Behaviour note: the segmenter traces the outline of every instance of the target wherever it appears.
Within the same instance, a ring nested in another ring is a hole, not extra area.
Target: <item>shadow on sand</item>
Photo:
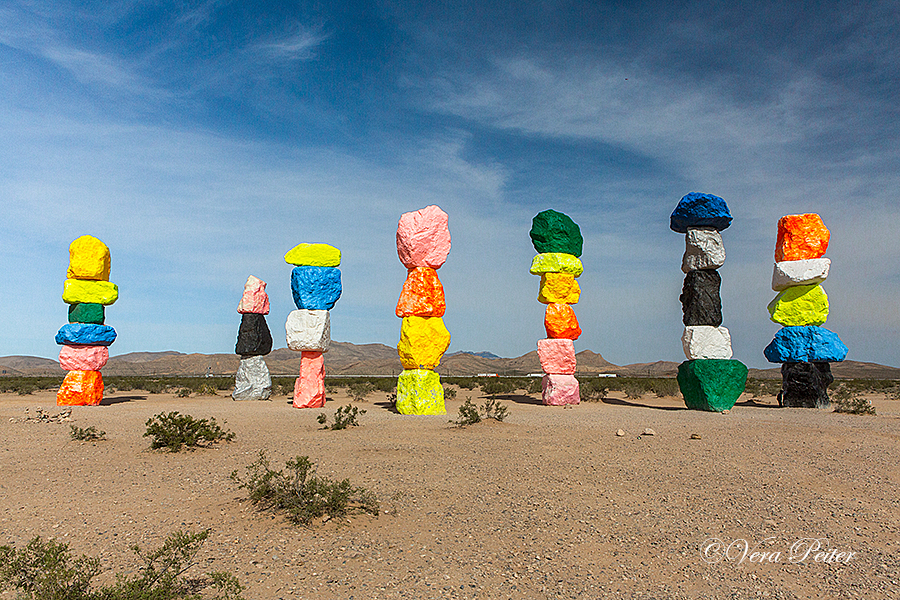
[[[508,401],[520,404],[542,405],[542,400],[539,398],[535,398],[531,396],[522,394],[497,394],[492,397],[499,401]],[[490,396],[484,395],[479,398],[484,399],[490,398]]]
[[[108,406],[121,403],[139,400],[146,400],[148,396],[116,396],[112,397],[105,397],[101,400],[100,405],[103,406]]]
[[[636,402],[632,402],[625,399],[613,398],[608,397],[601,400],[605,404],[623,406],[629,406],[653,409],[655,410],[672,411],[677,411],[688,410],[687,406],[655,406]]]

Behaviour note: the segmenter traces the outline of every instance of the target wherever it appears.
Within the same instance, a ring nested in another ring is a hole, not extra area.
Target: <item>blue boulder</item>
[[[670,227],[673,231],[686,234],[689,227],[709,227],[721,231],[729,227],[732,217],[725,201],[716,195],[693,192],[684,196],[677,205],[670,218]]]
[[[835,333],[822,327],[816,326],[792,326],[782,328],[775,336],[773,340],[764,350],[764,354],[768,361],[774,363],[797,362],[839,362],[845,359],[848,349]]]
[[[83,323],[68,323],[60,328],[55,338],[56,343],[62,345],[85,345],[108,346],[115,341],[117,334],[113,327],[106,325]]]
[[[342,290],[340,269],[333,267],[304,266],[296,266],[292,272],[291,285],[293,298],[298,310],[330,310],[341,296]]]

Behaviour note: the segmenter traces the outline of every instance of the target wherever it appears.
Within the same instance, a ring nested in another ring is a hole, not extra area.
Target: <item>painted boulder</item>
[[[84,235],[71,242],[69,249],[70,258],[67,277],[72,279],[108,281],[110,273],[110,252],[107,246],[98,239],[88,235]]]
[[[693,192],[686,195],[681,199],[670,217],[670,228],[674,231],[680,233],[687,233],[689,228],[710,228],[721,231],[730,226],[732,219],[728,206],[722,198],[711,194]]]
[[[451,249],[451,241],[448,215],[437,206],[432,205],[416,211],[404,213],[399,220],[396,236],[397,249],[399,258],[406,268],[427,267],[438,269],[444,264]]]
[[[341,295],[342,291],[340,270],[334,267],[298,266],[292,270],[291,288],[294,301],[297,309],[320,310],[331,310]]]
[[[775,253],[775,262],[814,259],[822,257],[826,252],[830,238],[830,234],[819,215],[814,213],[795,215],[787,215],[778,220],[778,229]]]
[[[548,209],[537,214],[533,219],[530,235],[535,249],[538,253],[563,253],[580,257],[583,249],[583,238],[579,227],[571,218],[564,214],[551,209]]]

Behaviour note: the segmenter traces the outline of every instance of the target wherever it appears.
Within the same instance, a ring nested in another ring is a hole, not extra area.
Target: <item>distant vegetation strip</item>
[[[104,376],[105,391],[107,395],[119,392],[140,391],[152,394],[170,393],[185,397],[192,394],[214,396],[220,393],[227,395],[233,389],[234,378],[230,376],[198,377],[172,376]],[[680,396],[676,380],[671,377],[599,377],[588,375],[578,375],[582,398],[589,401],[603,399],[609,391],[623,392],[629,397],[640,397],[646,393],[661,397]],[[440,379],[445,386],[455,386],[463,390],[479,389],[482,394],[492,396],[517,393],[540,394],[541,377],[464,377],[444,376]],[[43,390],[54,391],[61,385],[63,377],[23,377],[0,377],[0,393],[15,393],[25,396]],[[367,382],[373,391],[392,395],[396,390],[397,378],[385,376],[326,377],[326,392],[331,393]],[[840,387],[859,393],[882,393],[894,399],[900,390],[900,381],[888,379],[840,379]],[[775,396],[781,387],[781,380],[749,378],[745,389],[752,397]],[[292,396],[295,378],[274,376],[272,380],[272,396]]]

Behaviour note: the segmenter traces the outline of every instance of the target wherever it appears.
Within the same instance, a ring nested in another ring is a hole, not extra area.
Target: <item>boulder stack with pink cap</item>
[[[57,405],[99,405],[103,397],[104,384],[100,370],[109,360],[108,346],[116,339],[116,331],[105,323],[105,307],[114,303],[118,297],[118,287],[109,281],[111,263],[109,248],[95,237],[84,235],[73,241],[69,249],[70,259],[62,298],[69,306],[68,323],[58,330],[55,341],[62,346],[59,357],[61,367],[68,372],[57,394]]]
[[[266,283],[250,274],[245,284],[243,295],[236,311],[242,315],[235,352],[241,356],[241,361],[235,376],[235,386],[232,396],[234,400],[269,400],[271,393],[271,378],[264,357],[271,351],[273,341],[264,316],[270,312],[269,299],[266,290]]]
[[[561,405],[578,404],[580,400],[579,383],[575,376],[577,365],[574,342],[582,333],[571,305],[579,301],[580,289],[576,280],[584,271],[580,258],[584,241],[579,227],[568,215],[552,210],[545,210],[534,217],[530,236],[537,254],[533,259],[530,272],[542,277],[537,301],[547,305],[544,322],[547,338],[537,341],[539,359],[544,373],[542,384],[542,400],[545,405]]]
[[[330,345],[330,311],[342,294],[341,274],[339,268],[342,253],[336,248],[322,243],[301,243],[289,251],[284,258],[287,263],[294,265],[291,281],[292,294],[297,309],[289,314],[285,325],[287,346],[291,350],[301,352],[299,377],[295,381],[293,406],[297,408],[322,408],[325,403],[325,376],[324,355]]]
[[[443,389],[439,376],[434,370],[450,343],[450,335],[442,320],[445,309],[444,291],[436,272],[444,263],[450,251],[451,243],[447,214],[437,206],[433,205],[417,211],[404,213],[399,220],[396,238],[399,259],[409,271],[394,313],[402,319],[398,353],[404,368],[398,379],[396,407],[401,414],[426,415],[446,414]]]

